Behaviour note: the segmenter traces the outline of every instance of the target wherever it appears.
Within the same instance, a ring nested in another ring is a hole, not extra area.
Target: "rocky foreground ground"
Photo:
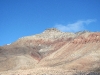
[[[10,44],[5,45],[0,47],[0,74],[3,75],[100,75],[100,37],[100,32],[92,32],[86,31],[74,33],[64,32],[62,32],[54,28],[52,28],[44,31],[43,33],[35,35],[23,37],[18,39],[18,40]]]

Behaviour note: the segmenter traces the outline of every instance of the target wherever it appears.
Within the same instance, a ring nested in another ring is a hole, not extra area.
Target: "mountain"
[[[62,32],[57,29],[53,28],[49,28],[51,29],[46,29],[45,31],[41,33],[36,35],[28,36],[20,38],[16,41],[10,44],[2,46],[0,46],[0,74],[8,75],[15,74],[23,75],[25,73],[25,75],[46,75],[67,75],[65,74],[71,75],[75,74],[77,75],[81,75],[81,73],[84,73],[84,75],[88,73],[94,72],[91,74],[96,73],[99,73],[100,71],[100,32],[92,32],[86,31],[74,33],[66,32]],[[25,72],[23,72],[24,70]]]

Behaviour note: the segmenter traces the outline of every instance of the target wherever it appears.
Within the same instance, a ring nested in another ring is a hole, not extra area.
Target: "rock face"
[[[89,71],[100,71],[100,32],[86,32],[72,33],[62,32],[54,28],[52,28],[44,31],[43,33],[31,36],[28,36],[21,38],[9,45],[7,45],[0,47],[0,71],[15,70],[17,70],[22,69],[20,70],[33,69],[43,67],[55,68],[60,69],[72,70]]]

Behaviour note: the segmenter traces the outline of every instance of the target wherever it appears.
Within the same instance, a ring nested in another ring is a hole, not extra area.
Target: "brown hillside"
[[[21,38],[9,45],[5,45],[1,47],[0,48],[0,71],[4,73],[1,73],[6,75],[7,74],[3,72],[9,71],[26,70],[29,72],[28,70],[31,69],[30,71],[31,73],[31,70],[36,72],[36,73],[40,72],[39,69],[44,71],[42,72],[44,73],[48,73],[48,69],[53,75],[52,71],[53,72],[52,70],[59,72],[60,75],[62,75],[61,72],[63,73],[67,73],[68,74],[66,71],[73,71],[68,75],[71,75],[77,71],[88,72],[92,71],[96,72],[100,72],[100,32],[85,32],[87,31],[75,33],[62,32],[54,28],[52,28],[44,31],[43,33],[31,36],[21,37],[23,38]],[[49,68],[45,70],[43,70],[45,68]],[[31,75],[35,75],[37,74],[33,74]],[[20,72],[22,71],[17,71]],[[54,74],[56,75],[55,72]]]

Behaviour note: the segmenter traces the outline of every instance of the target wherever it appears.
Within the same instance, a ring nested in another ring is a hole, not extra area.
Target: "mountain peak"
[[[47,29],[43,32],[48,32],[46,33],[51,32],[62,32],[56,28],[49,28]]]

